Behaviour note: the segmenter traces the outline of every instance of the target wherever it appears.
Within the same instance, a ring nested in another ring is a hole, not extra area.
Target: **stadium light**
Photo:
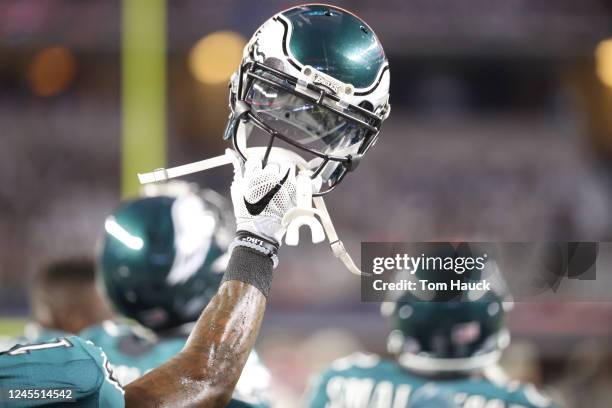
[[[192,49],[189,56],[189,67],[192,74],[199,82],[209,85],[222,83],[227,81],[240,62],[242,57],[242,51],[246,41],[244,37],[238,33],[230,31],[217,31],[204,37],[197,42]]]
[[[126,246],[134,250],[141,250],[144,246],[144,241],[140,237],[132,235],[119,224],[117,222],[114,217],[109,217],[105,222],[105,228],[106,232],[121,242]]]
[[[39,51],[34,57],[29,65],[28,74],[28,79],[32,90],[36,95],[46,97],[56,95],[67,89],[73,81],[76,70],[76,60],[72,52],[67,48],[60,46],[52,46]]]
[[[608,87],[612,88],[612,38],[601,41],[597,47],[595,52],[596,62],[596,66],[597,74],[600,80]]]

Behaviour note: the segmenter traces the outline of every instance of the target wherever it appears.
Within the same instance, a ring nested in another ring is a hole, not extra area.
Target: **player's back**
[[[478,377],[449,380],[436,380],[434,384],[438,387],[444,390],[445,393],[453,395],[453,400],[457,403],[459,407],[472,407],[476,408],[497,407],[502,408],[506,407],[513,408],[552,408],[557,406],[551,400],[543,395],[532,384],[523,384],[517,381],[493,381],[489,378],[485,376],[478,376]]]
[[[17,345],[0,354],[0,407],[70,406],[75,408],[114,407],[124,407],[123,390],[113,377],[106,357],[100,349],[80,338],[73,336],[39,344]]]
[[[431,401],[446,401],[449,406],[476,408],[533,408],[556,407],[549,399],[543,396],[531,385],[523,385],[517,382],[493,381],[483,375],[472,377],[436,378],[418,375],[407,370],[394,361],[381,359],[378,355],[360,353],[356,353],[348,357],[335,361],[328,370],[312,382],[305,401],[309,408],[355,408],[378,407],[401,408],[416,406],[427,406],[427,398]]]
[[[373,406],[385,406],[401,408],[407,407],[412,392],[427,383],[427,380],[410,374],[400,367],[394,362],[382,359],[378,355],[362,353],[356,353],[350,356],[334,361],[328,370],[311,382],[306,398],[307,407],[336,408],[357,408]]]

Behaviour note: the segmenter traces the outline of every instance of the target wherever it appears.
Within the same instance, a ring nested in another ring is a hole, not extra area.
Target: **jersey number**
[[[26,345],[22,346],[18,346],[6,352],[6,354],[13,356],[25,354],[29,354],[31,351],[49,349],[63,347],[71,347],[73,346],[67,339],[63,338],[54,342],[35,344]]]

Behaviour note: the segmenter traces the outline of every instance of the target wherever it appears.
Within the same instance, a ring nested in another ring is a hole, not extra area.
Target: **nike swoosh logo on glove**
[[[249,203],[244,197],[244,203],[248,212],[253,216],[258,215],[263,212],[266,207],[272,199],[276,193],[280,190],[287,179],[289,174],[289,170],[288,169],[286,175],[267,193],[260,199],[254,203]]]

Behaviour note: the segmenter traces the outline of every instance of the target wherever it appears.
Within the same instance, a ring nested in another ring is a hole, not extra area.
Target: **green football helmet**
[[[230,116],[225,135],[226,139],[232,139],[236,151],[246,160],[247,140],[251,145],[268,146],[264,158],[264,164],[273,146],[295,149],[299,153],[305,153],[313,179],[319,177],[323,187],[315,195],[323,194],[334,188],[350,170],[354,170],[362,157],[376,141],[382,124],[389,114],[389,65],[380,41],[369,26],[357,16],[336,6],[320,4],[305,4],[282,11],[265,22],[255,33],[245,48],[240,66],[230,81]],[[255,129],[265,137],[260,143],[253,141]]]
[[[420,267],[410,279],[417,280],[425,279],[432,283],[449,283],[451,279],[466,283],[479,281],[485,278],[492,283],[491,290],[457,289],[418,291],[405,291],[381,305],[381,313],[389,318],[392,328],[387,340],[388,351],[397,357],[400,364],[413,371],[432,374],[466,372],[482,369],[497,362],[503,349],[509,344],[509,334],[504,322],[505,313],[513,306],[510,298],[505,294],[506,288],[497,268],[497,263],[488,258],[481,270],[476,269],[459,274],[442,267],[424,270]],[[427,245],[424,256],[429,257],[439,257],[445,260],[469,256],[475,257],[482,256],[477,247],[467,244],[436,243]]]
[[[227,249],[232,236],[232,211],[226,200],[211,190],[200,191],[185,183],[167,183],[173,188],[149,186],[143,197],[122,203],[105,221],[103,238],[99,250],[97,265],[103,288],[111,302],[119,312],[156,331],[172,329],[196,320],[218,289],[228,260]]]

